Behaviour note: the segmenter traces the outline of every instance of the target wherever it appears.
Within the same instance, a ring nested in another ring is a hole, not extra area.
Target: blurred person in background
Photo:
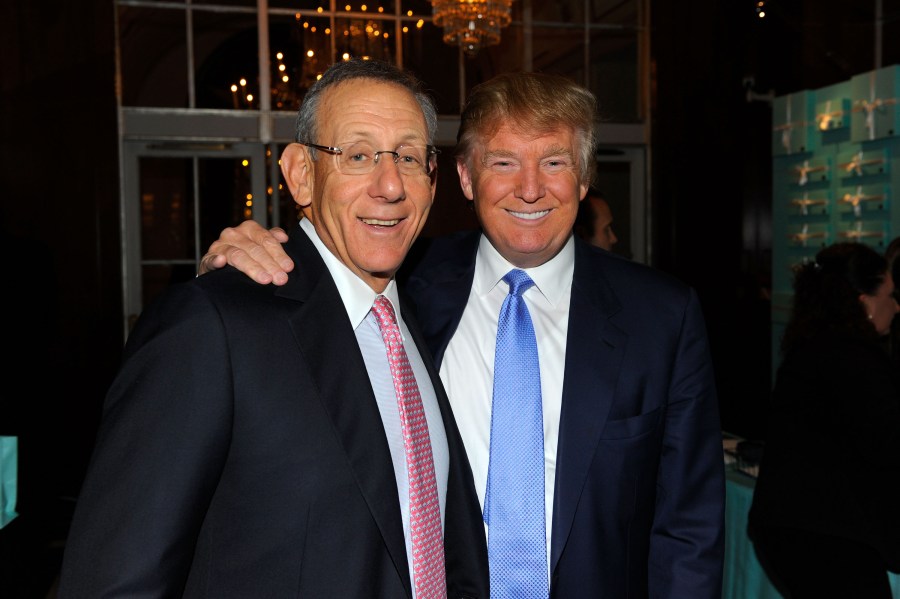
[[[778,370],[772,398],[769,429],[749,517],[749,531],[761,563],[784,596],[791,599],[831,597],[889,599],[891,595],[887,570],[900,573],[900,372],[892,364],[882,342],[899,310],[885,257],[861,243],[838,243],[819,251],[814,262],[802,264],[795,273],[793,307],[782,342],[783,360]]]
[[[595,187],[590,187],[586,196],[580,203],[574,226],[575,233],[590,244],[608,251],[612,251],[613,246],[619,241],[612,227],[613,217],[609,204]]]

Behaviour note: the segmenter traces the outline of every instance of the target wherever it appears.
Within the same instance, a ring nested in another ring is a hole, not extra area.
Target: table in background
[[[726,481],[726,540],[723,591],[723,599],[783,599],[782,595],[772,585],[758,561],[754,552],[753,546],[747,535],[747,519],[756,480],[740,471],[728,471]],[[889,574],[893,599],[900,599],[900,574]]]

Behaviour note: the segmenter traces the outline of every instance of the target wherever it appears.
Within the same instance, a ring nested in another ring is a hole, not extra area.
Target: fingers
[[[208,252],[201,260],[200,265],[197,273],[201,275],[224,267],[227,263],[225,255]]]
[[[285,284],[294,265],[284,250],[281,244],[289,239],[286,232],[278,227],[267,230],[254,221],[245,221],[236,227],[230,227],[223,230],[219,239],[213,242],[201,261],[199,270],[200,275],[230,264],[259,283],[281,285]]]

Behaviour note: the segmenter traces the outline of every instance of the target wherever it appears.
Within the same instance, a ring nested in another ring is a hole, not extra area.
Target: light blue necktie
[[[522,295],[534,283],[523,270],[513,269],[504,278],[510,288],[500,312],[495,355],[489,467],[485,501],[484,520],[488,526],[488,544],[491,599],[545,599],[549,596],[547,563],[544,494],[544,448],[540,373],[536,339],[530,315]]]

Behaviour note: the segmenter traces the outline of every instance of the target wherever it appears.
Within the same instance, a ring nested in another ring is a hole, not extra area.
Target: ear
[[[457,169],[462,190],[466,198],[470,201],[474,200],[473,187],[473,183],[471,175],[471,170],[465,161],[461,160],[457,162]]]
[[[310,206],[313,177],[313,170],[307,147],[298,143],[291,143],[284,150],[281,156],[281,170],[289,191],[297,204],[302,207]]]
[[[580,197],[579,201],[583,201],[585,198],[589,188],[589,185],[585,182],[581,182],[579,186],[580,188]]]
[[[872,305],[874,301],[872,297],[865,294],[860,294],[858,297],[864,308],[870,321],[874,312],[875,306]]]

